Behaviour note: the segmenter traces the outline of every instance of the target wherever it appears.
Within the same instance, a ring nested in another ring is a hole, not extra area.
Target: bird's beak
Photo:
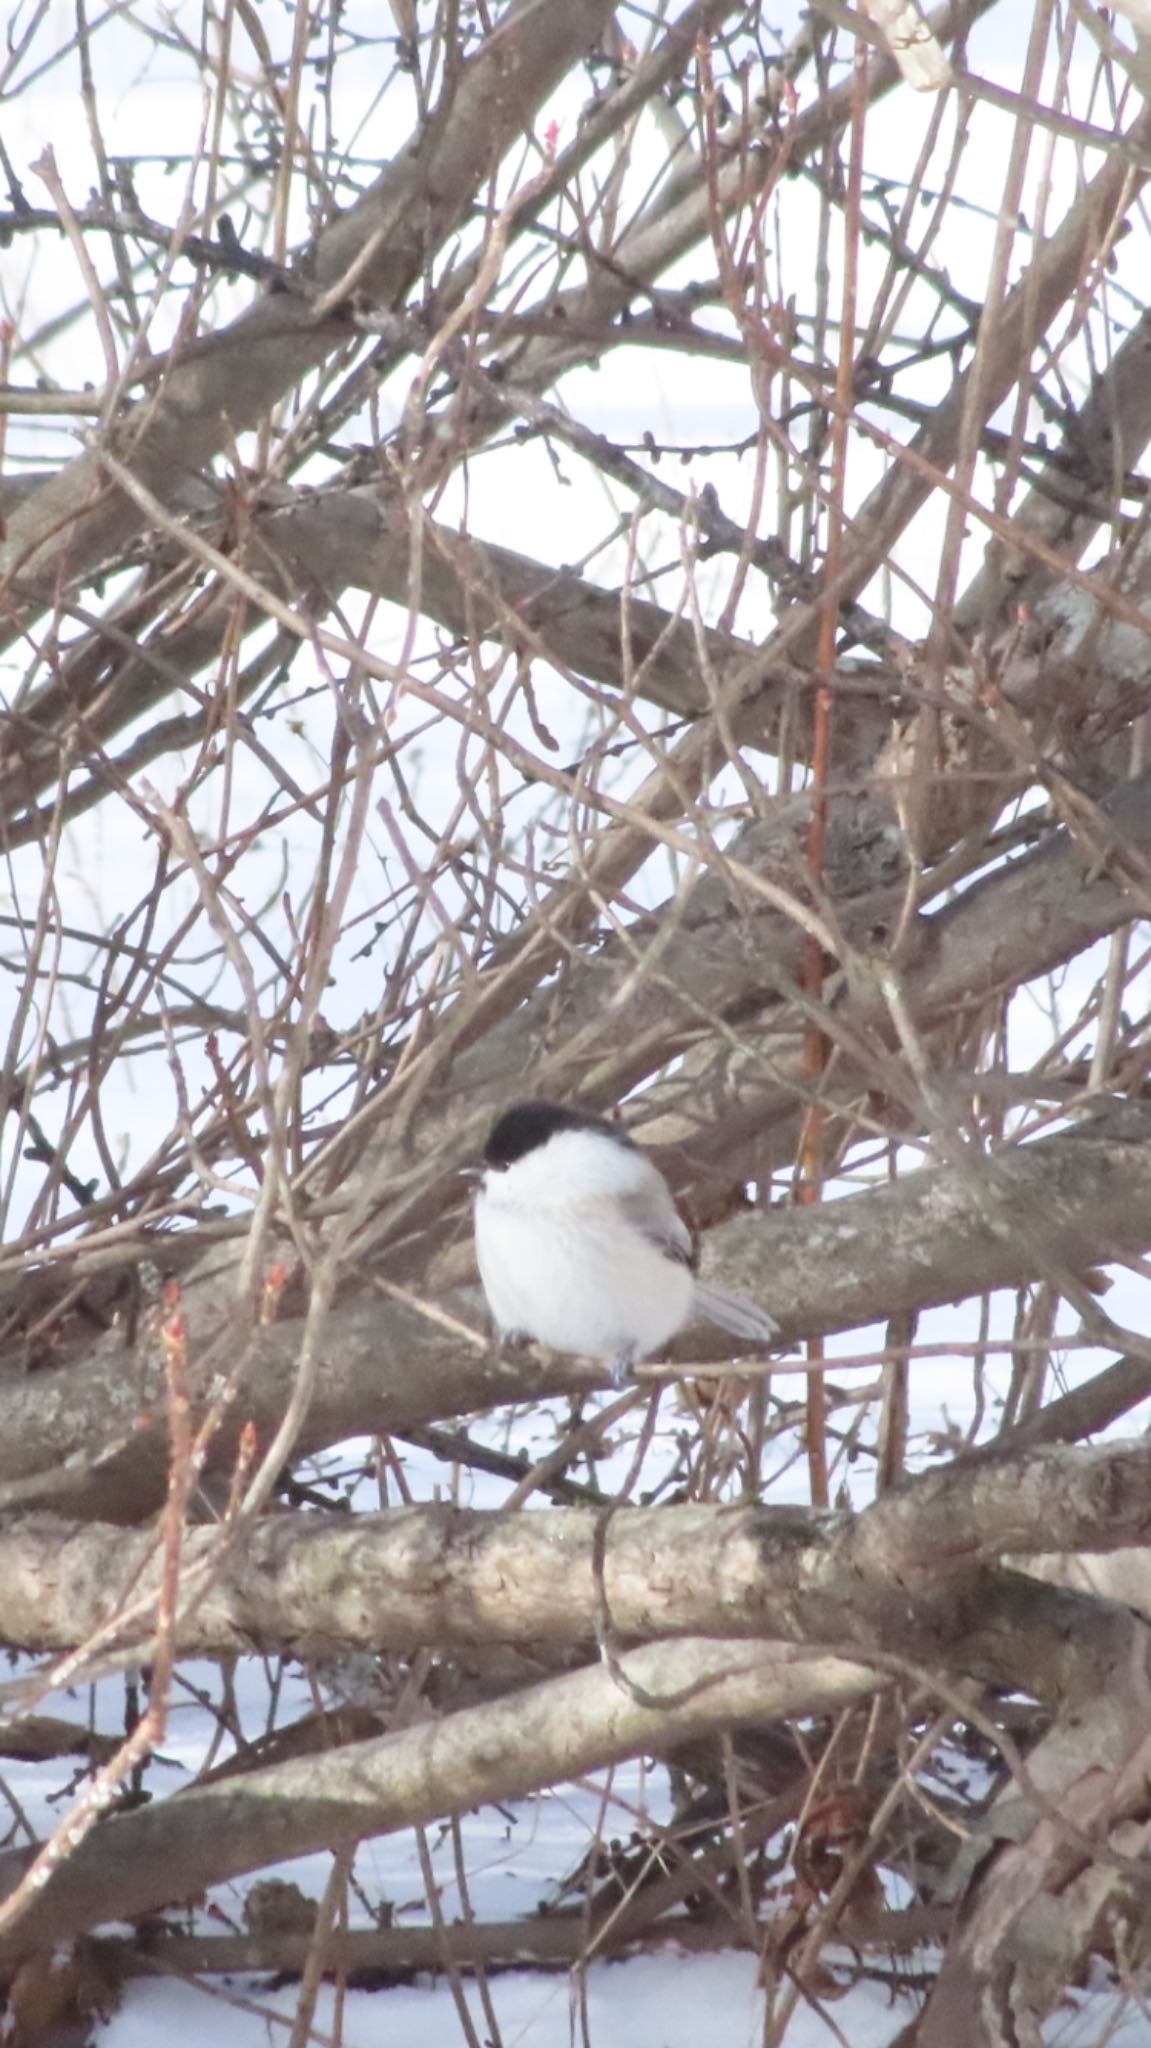
[[[471,1165],[458,1169],[459,1177],[477,1184],[483,1179],[485,1170],[483,1167]]]

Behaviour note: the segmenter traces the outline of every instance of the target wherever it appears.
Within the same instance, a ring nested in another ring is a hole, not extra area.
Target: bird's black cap
[[[633,1150],[632,1141],[620,1127],[594,1114],[544,1101],[529,1101],[513,1105],[501,1114],[490,1133],[484,1149],[485,1165],[496,1170],[506,1169],[562,1131],[593,1131]]]

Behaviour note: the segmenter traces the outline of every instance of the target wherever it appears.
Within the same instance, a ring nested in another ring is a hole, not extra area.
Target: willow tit
[[[773,1320],[753,1304],[695,1277],[695,1244],[660,1171],[622,1130],[597,1116],[542,1101],[516,1104],[500,1115],[487,1141],[475,1204],[475,1244],[484,1293],[501,1334],[531,1337],[553,1349],[610,1360],[614,1384],[624,1384],[634,1363],[659,1351],[694,1314],[752,1343],[767,1344],[780,1334]]]

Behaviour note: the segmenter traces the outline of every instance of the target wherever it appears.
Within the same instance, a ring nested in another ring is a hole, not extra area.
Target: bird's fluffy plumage
[[[476,1250],[486,1297],[500,1332],[530,1336],[555,1350],[611,1359],[618,1379],[633,1361],[661,1351],[694,1312],[750,1342],[767,1343],[778,1333],[770,1318],[741,1298],[694,1278],[694,1242],[657,1167],[618,1128],[597,1117],[546,1102],[516,1104],[498,1120],[488,1140],[475,1210]]]

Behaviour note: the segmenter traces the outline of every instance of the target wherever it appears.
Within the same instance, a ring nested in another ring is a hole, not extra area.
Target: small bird
[[[475,1203],[475,1241],[480,1274],[489,1307],[502,1336],[530,1337],[557,1351],[610,1360],[614,1384],[624,1385],[634,1363],[659,1351],[694,1314],[752,1343],[767,1344],[780,1334],[772,1319],[750,1302],[695,1277],[695,1244],[660,1171],[621,1128],[595,1115],[542,1100],[514,1104],[498,1118],[487,1140]]]

